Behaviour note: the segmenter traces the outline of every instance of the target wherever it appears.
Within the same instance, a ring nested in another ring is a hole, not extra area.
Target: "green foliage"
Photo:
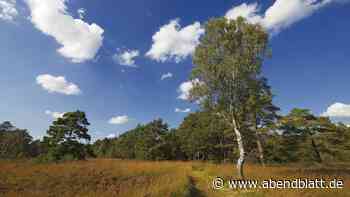
[[[290,162],[301,162],[306,163],[313,162],[342,161],[346,161],[350,153],[349,145],[350,141],[350,129],[342,124],[335,124],[331,122],[329,118],[323,117],[318,117],[314,115],[307,109],[296,109],[298,108],[292,110],[289,114],[280,118],[276,125],[276,127],[280,133],[269,134],[265,148],[267,159],[271,162],[285,163]]]
[[[186,159],[191,160],[214,160],[221,161],[230,158],[232,151],[232,135],[230,135],[230,130],[227,124],[223,121],[216,115],[209,112],[197,112],[193,113],[186,117],[179,127],[176,133],[180,140],[181,144],[181,150],[185,153]]]
[[[156,160],[160,160],[165,159],[166,155],[162,152],[161,146],[164,142],[164,135],[165,137],[167,130],[168,132],[168,126],[160,119],[156,120],[155,120],[141,128],[139,133],[138,134],[139,140],[136,142],[135,147],[135,158],[137,159]]]
[[[238,150],[231,140],[235,138],[226,122],[209,111],[190,113],[177,129],[168,129],[168,125],[161,120],[156,120],[144,125],[140,125],[116,138],[98,140],[92,145],[82,143],[80,139],[71,136],[55,145],[51,143],[51,136],[45,136],[42,141],[36,140],[34,142],[26,130],[17,128],[9,122],[0,125],[0,159],[13,159],[29,157],[36,157],[37,162],[55,162],[59,161],[83,159],[87,157],[98,157],[151,160],[203,160],[219,162],[236,160],[238,156]],[[337,124],[332,123],[328,118],[314,116],[309,110],[301,109],[295,109],[285,116],[281,116],[277,123],[271,122],[268,127],[263,127],[260,134],[264,150],[264,156],[267,163],[312,162],[320,162],[315,150],[315,146],[323,162],[333,161],[348,162],[350,157],[350,128],[341,123]],[[257,148],[255,144],[256,136],[251,132],[247,132],[245,136],[245,146],[247,150],[248,160],[252,162],[257,162],[256,155]],[[52,128],[59,128],[64,125],[53,124]],[[60,123],[68,121],[59,120]]]
[[[191,93],[192,99],[200,99],[204,108],[214,109],[220,111],[228,112],[229,111],[234,112],[238,115],[243,115],[246,110],[245,108],[249,100],[250,89],[260,73],[260,68],[266,52],[268,37],[267,33],[263,31],[261,27],[257,25],[252,25],[245,22],[243,18],[235,20],[228,20],[224,18],[210,20],[206,26],[206,34],[201,40],[200,44],[196,49],[193,61],[196,66],[192,72],[192,78],[200,80],[200,83],[196,83]]]
[[[95,154],[100,157],[110,157],[130,159],[151,160],[166,160],[175,158],[181,155],[178,146],[178,140],[176,136],[173,131],[169,131],[168,125],[164,123],[162,119],[157,119],[145,125],[138,125],[136,128],[126,132],[117,138],[113,139],[107,139],[99,140],[94,143],[93,148]]]
[[[347,126],[341,123],[339,123],[331,129],[328,130],[324,132],[320,135],[316,136],[316,140],[318,141],[320,152],[321,152],[324,159],[324,160],[329,161],[345,161],[349,162],[350,160],[350,128]]]
[[[92,145],[92,147],[93,153],[98,157],[113,157],[113,148],[115,140],[114,139],[104,138],[106,139],[98,140]]]
[[[232,133],[230,128],[225,121],[209,111],[202,111],[189,114],[180,125],[177,129],[168,130],[166,123],[161,120],[156,120],[144,125],[138,125],[136,128],[126,132],[114,139],[107,139],[97,140],[92,146],[94,153],[97,157],[149,160],[203,160],[219,162],[232,161],[238,158],[238,151],[234,143],[235,136]],[[305,163],[314,162],[320,162],[315,152],[315,148],[312,144],[312,138],[323,161],[347,161],[350,155],[350,129],[344,125],[340,124],[334,124],[327,118],[314,116],[309,111],[301,110],[294,110],[286,116],[281,116],[278,122],[270,122],[268,127],[263,127],[259,128],[265,161],[268,163],[278,163],[301,162]],[[247,154],[247,160],[251,162],[258,162],[257,156],[256,135],[252,132],[247,132],[244,137]]]
[[[246,22],[244,18],[240,17],[234,21],[223,17],[210,20],[206,25],[205,34],[196,48],[193,61],[196,66],[192,71],[192,78],[194,82],[194,87],[190,93],[191,99],[200,101],[202,109],[210,111],[224,119],[235,135],[239,152],[239,157],[237,161],[237,168],[239,177],[244,179],[243,170],[243,165],[245,161],[246,151],[246,146],[252,145],[245,139],[250,139],[251,133],[251,127],[256,124],[259,113],[264,107],[259,105],[263,100],[263,96],[260,96],[264,90],[262,85],[266,80],[261,74],[261,66],[267,54],[268,44],[268,35],[260,25],[256,25]]]
[[[88,129],[87,126],[90,125],[86,117],[84,112],[77,111],[75,112],[69,112],[64,114],[62,118],[55,120],[47,132],[48,136],[44,137],[43,144],[44,147],[47,147],[47,152],[44,157],[49,161],[74,160],[80,160],[84,159],[89,155],[87,147],[83,142],[88,142],[92,139],[88,133]]]
[[[19,129],[12,125],[9,121],[5,121],[4,123],[0,124],[0,159],[11,159],[24,158],[32,156],[34,154],[31,152],[32,146],[32,138],[27,131],[28,130],[23,129]]]

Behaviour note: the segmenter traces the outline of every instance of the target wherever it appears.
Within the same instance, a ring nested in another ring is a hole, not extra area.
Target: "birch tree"
[[[206,31],[195,51],[193,59],[195,66],[192,71],[192,79],[194,86],[190,93],[191,99],[199,101],[202,108],[208,109],[214,112],[223,119],[230,125],[235,137],[239,152],[239,156],[236,164],[238,175],[241,179],[244,179],[243,167],[245,160],[246,151],[245,150],[244,133],[248,132],[254,112],[250,108],[251,98],[252,100],[251,90],[256,87],[253,85],[262,80],[261,71],[261,66],[267,54],[268,44],[268,34],[263,30],[261,26],[247,23],[242,17],[235,20],[229,20],[225,18],[211,19],[206,25]]]

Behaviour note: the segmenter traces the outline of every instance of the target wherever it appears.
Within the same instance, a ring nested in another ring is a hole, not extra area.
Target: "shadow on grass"
[[[196,186],[194,178],[189,176],[188,178],[188,182],[183,189],[177,192],[173,193],[172,193],[171,197],[206,197]]]
[[[190,193],[191,195],[189,196],[194,197],[205,197],[205,195],[196,187],[195,180],[194,181],[193,177],[189,177]]]

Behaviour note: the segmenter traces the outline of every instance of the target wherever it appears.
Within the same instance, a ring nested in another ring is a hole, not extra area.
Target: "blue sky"
[[[285,113],[294,107],[310,108],[315,114],[323,114],[346,121],[350,119],[350,94],[348,90],[350,82],[350,64],[347,58],[350,54],[350,24],[350,5],[349,1],[331,0],[310,2],[301,0],[285,1],[267,1],[257,4],[253,1],[220,0],[212,1],[188,1],[140,0],[118,1],[111,0],[97,1],[81,1],[48,0],[44,2],[39,0],[0,0],[0,68],[0,121],[11,120],[18,128],[28,128],[30,134],[37,138],[43,136],[54,118],[62,113],[79,109],[85,111],[91,124],[90,131],[95,139],[122,132],[134,127],[139,123],[145,123],[161,116],[172,128],[177,126],[187,114],[188,109],[195,111],[197,106],[177,97],[181,94],[178,90],[182,83],[187,81],[192,68],[191,54],[202,32],[203,25],[209,18],[225,16],[232,19],[237,15],[245,16],[251,23],[261,23],[271,35],[270,43],[273,53],[272,58],[264,62],[263,73],[268,79],[275,95],[274,102]],[[77,10],[82,8],[86,11],[84,17],[80,18]],[[64,13],[57,12],[57,5],[65,5]],[[161,80],[161,75],[171,73],[172,77]],[[145,56],[149,50],[151,55]],[[68,32],[73,29],[75,33]],[[183,86],[183,90],[189,89]]]

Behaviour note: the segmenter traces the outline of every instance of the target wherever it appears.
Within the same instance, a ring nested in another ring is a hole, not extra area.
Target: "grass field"
[[[29,161],[0,161],[0,196],[18,196],[29,197],[52,196],[77,196],[87,197],[91,196],[154,197],[173,197],[192,196],[196,197],[214,196],[252,196],[250,197],[271,196],[295,197],[302,196],[333,196],[350,196],[350,166],[345,164],[329,165],[325,167],[320,166],[316,167],[301,168],[296,165],[292,166],[268,166],[264,168],[257,165],[246,165],[246,178],[259,180],[270,179],[317,178],[331,179],[335,178],[343,180],[345,184],[343,189],[304,189],[300,190],[284,189],[262,189],[236,190],[225,188],[221,190],[213,190],[211,182],[217,176],[223,177],[225,180],[234,179],[234,169],[232,165],[227,164],[217,165],[208,163],[190,162],[158,162],[136,161],[104,159],[93,160],[55,164],[39,164]]]

